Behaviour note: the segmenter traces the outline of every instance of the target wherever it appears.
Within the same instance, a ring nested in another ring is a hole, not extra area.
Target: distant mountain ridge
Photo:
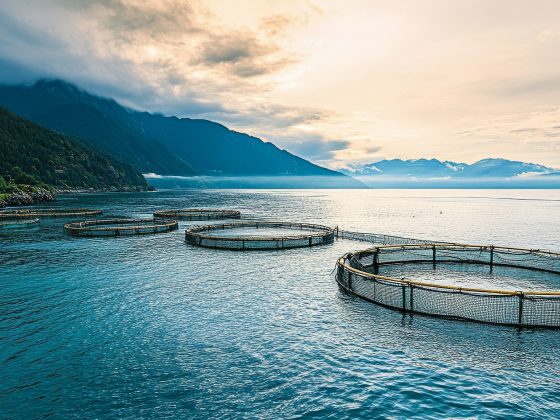
[[[442,161],[435,159],[423,159],[405,160],[399,159],[383,160],[369,164],[351,166],[351,167],[342,171],[352,176],[365,177],[396,178],[409,179],[466,179],[495,178],[502,179],[527,176],[560,175],[560,170],[542,165],[498,158],[486,158],[472,164],[460,163],[449,161]]]
[[[0,106],[4,106],[21,116],[51,129],[82,138],[101,150],[145,173],[186,176],[199,175],[244,176],[332,176],[346,178],[350,186],[359,184],[354,180],[338,172],[321,167],[255,137],[233,131],[217,123],[205,120],[171,117],[128,109],[111,99],[100,98],[61,80],[41,80],[32,85],[0,86]]]

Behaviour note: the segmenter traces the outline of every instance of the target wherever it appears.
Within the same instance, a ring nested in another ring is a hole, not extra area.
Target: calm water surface
[[[152,236],[90,239],[65,236],[59,219],[43,219],[38,227],[0,232],[0,418],[116,418],[296,417],[491,418],[553,418],[560,414],[560,331],[523,330],[403,315],[339,293],[332,271],[336,258],[348,251],[364,248],[366,244],[341,240],[332,245],[307,249],[249,252],[222,251],[186,246],[182,235],[189,222],[182,222],[180,231]],[[57,206],[102,208],[107,216],[148,216],[155,209],[189,207],[220,207],[238,209],[248,216],[336,225],[345,229],[442,240],[560,250],[560,192],[554,191],[198,191],[164,191],[148,194],[108,194],[61,197]]]

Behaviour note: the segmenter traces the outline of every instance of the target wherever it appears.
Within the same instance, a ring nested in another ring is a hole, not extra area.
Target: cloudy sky
[[[215,0],[195,1],[85,0],[0,1],[0,83],[30,82],[40,77],[58,77],[135,108],[222,122],[231,128],[263,138],[315,162],[337,168],[352,163],[372,162],[386,158],[410,158],[433,157],[470,163],[485,157],[501,157],[560,166],[560,1],[475,0],[365,1]]]

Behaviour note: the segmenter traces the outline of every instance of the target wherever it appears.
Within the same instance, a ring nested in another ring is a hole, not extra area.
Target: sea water
[[[299,249],[250,252],[205,249],[184,244],[184,228],[203,222],[181,222],[178,232],[118,238],[76,238],[63,233],[63,219],[42,219],[38,226],[0,232],[0,418],[77,417],[81,418],[206,417],[354,417],[437,418],[447,417],[552,418],[560,413],[560,331],[519,329],[401,314],[339,292],[332,270],[338,256],[368,245],[341,239],[330,245]],[[336,225],[343,229],[428,239],[560,250],[560,191],[392,190],[177,190],[138,194],[97,194],[60,197],[57,206],[101,208],[105,216],[148,217],[155,209],[201,207],[239,209],[247,217]]]

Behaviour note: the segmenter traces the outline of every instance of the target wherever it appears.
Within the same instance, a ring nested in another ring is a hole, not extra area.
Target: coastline
[[[18,186],[13,192],[7,193],[0,193],[0,208],[11,207],[27,206],[55,201],[58,195],[75,194],[81,194],[107,192],[138,192],[155,191],[155,188],[150,186],[146,188],[136,187],[130,187],[118,188],[114,187],[98,189],[89,188],[85,189],[59,189],[55,188],[49,189],[44,187]]]
[[[56,196],[55,192],[43,187],[22,187],[18,186],[13,192],[0,194],[0,208],[11,206],[25,206],[54,201]]]

